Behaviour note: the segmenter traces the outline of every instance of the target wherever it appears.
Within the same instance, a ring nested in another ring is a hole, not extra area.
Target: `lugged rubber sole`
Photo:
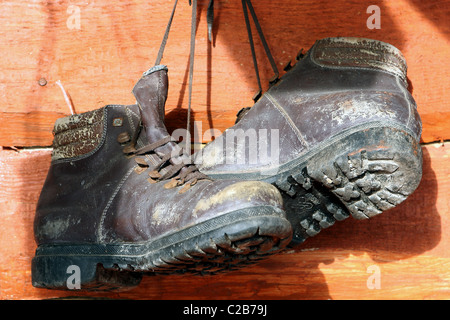
[[[353,133],[333,143],[314,155],[298,166],[280,175],[274,183],[282,193],[286,212],[294,231],[293,242],[298,244],[317,234],[323,229],[328,228],[336,222],[352,216],[357,219],[365,219],[370,218],[396,206],[406,199],[419,185],[422,175],[422,151],[419,143],[405,131],[392,128],[375,127]]]
[[[167,274],[186,273],[206,275],[235,270],[258,261],[281,250],[288,245],[292,238],[292,228],[283,211],[275,207],[266,206],[239,210],[204,222],[152,241],[138,244],[84,244],[40,245],[32,262],[32,286],[43,288],[66,290],[78,285],[75,289],[94,291],[128,290],[140,284],[143,273],[158,274]]]

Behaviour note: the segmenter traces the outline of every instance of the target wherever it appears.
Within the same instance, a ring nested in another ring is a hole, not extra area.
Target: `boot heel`
[[[52,289],[66,290],[99,291],[124,291],[138,286],[142,278],[142,273],[127,271],[119,271],[112,269],[105,269],[102,264],[88,257],[72,256],[36,256],[32,261],[32,283],[34,287]]]

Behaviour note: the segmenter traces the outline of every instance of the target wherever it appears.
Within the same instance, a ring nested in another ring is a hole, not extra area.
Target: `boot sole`
[[[403,126],[393,125],[386,126],[386,123],[373,123],[354,128],[349,132],[343,132],[291,162],[281,165],[275,174],[268,176],[260,172],[248,173],[205,173],[216,179],[234,178],[239,177],[246,180],[260,180],[271,183],[279,189],[283,197],[286,214],[293,227],[293,244],[298,244],[317,234],[323,229],[330,227],[337,221],[342,221],[351,215],[358,220],[370,218],[396,206],[406,199],[418,187],[422,174],[422,151],[419,143]]]
[[[131,289],[139,285],[143,275],[174,274],[185,273],[207,275],[235,270],[258,261],[280,251],[289,244],[292,238],[292,228],[283,211],[275,207],[266,206],[239,210],[204,222],[152,241],[138,244],[40,245],[32,262],[32,285],[41,288],[67,290],[72,288],[89,291],[121,291]],[[74,282],[73,271],[74,265],[79,272],[78,282]],[[77,283],[78,287],[72,287]]]
[[[410,135],[403,131],[391,128],[371,128],[366,130],[356,132],[330,145],[307,160],[307,162],[284,174],[274,183],[280,190],[283,197],[286,213],[294,229],[293,244],[301,243],[308,238],[316,235],[323,229],[330,227],[337,221],[342,221],[351,215],[356,219],[369,219],[400,204],[416,189],[420,182],[422,174],[422,151],[418,142]]]

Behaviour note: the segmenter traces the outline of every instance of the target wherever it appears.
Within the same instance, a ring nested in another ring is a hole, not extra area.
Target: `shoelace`
[[[182,162],[177,165],[175,159],[179,160],[184,151],[180,146],[178,154],[171,153],[163,155],[158,163],[152,169],[149,173],[149,177],[148,181],[152,183],[172,178],[170,182],[165,184],[165,188],[172,188],[176,186],[185,185],[179,192],[182,193],[186,191],[200,179],[209,179],[207,175],[202,174],[194,164]],[[274,76],[269,81],[270,86],[274,84],[279,80],[279,73],[275,62],[273,58],[252,5],[251,0],[241,0],[251,49],[253,62],[259,90],[253,98],[255,102],[262,96],[262,89],[252,34],[248,13],[250,12],[266,54],[274,72]],[[192,7],[191,32],[189,64],[189,94],[186,132],[190,132],[190,123],[192,95],[193,72],[194,66],[196,25],[197,15],[197,0],[189,0],[189,3]],[[135,149],[133,144],[123,149],[126,154],[140,156],[150,153],[158,154],[154,150],[174,140],[169,135],[161,140],[138,149]],[[170,29],[178,2],[178,0],[175,0],[171,15],[165,31],[161,45],[155,62],[155,66],[160,64],[167,41]],[[211,43],[212,40],[212,31],[214,19],[214,0],[210,0],[207,10],[208,38]],[[145,158],[135,157],[141,171],[144,171],[150,167]],[[167,168],[164,174],[159,173],[162,168]],[[137,139],[137,135],[134,136],[134,143]]]
[[[274,72],[274,76],[269,80],[269,85],[271,86],[276,83],[279,79],[279,73],[277,67],[264,36],[262,29],[257,18],[256,14],[252,5],[251,0],[241,0],[247,31],[251,48],[252,55],[254,67],[256,75],[259,91],[254,95],[253,99],[256,103],[262,95],[262,89],[258,67],[254,46],[253,38],[249,19],[248,15],[248,11],[250,12],[259,36],[264,48],[267,57],[269,61]]]
[[[256,28],[265,51],[274,73],[274,75],[269,81],[269,88],[279,81],[280,77],[277,66],[270,51],[269,47],[266,41],[262,30],[251,2],[251,0],[241,0],[244,16],[248,34],[252,55],[253,62],[257,80],[259,91],[252,97],[255,103],[261,98],[262,94],[262,89],[256,56],[254,46],[252,33],[249,19],[247,10],[249,11],[255,24]],[[237,123],[250,111],[251,107],[244,107],[238,111],[236,116],[235,125]],[[287,72],[292,68],[291,61],[287,62],[282,70]],[[298,61],[304,57],[303,50],[302,48],[298,54],[297,53],[296,60]]]
[[[178,143],[178,151],[173,151],[161,156],[154,150],[165,145],[170,142],[176,142],[170,135],[160,140],[138,149],[134,147],[139,134],[135,134],[131,143],[123,149],[124,153],[131,156],[138,156],[134,159],[138,165],[137,170],[139,174],[151,167],[150,164],[146,161],[145,157],[139,157],[149,154],[155,154],[159,159],[158,163],[152,167],[148,174],[150,178],[146,179],[151,183],[172,179],[164,185],[164,188],[169,189],[179,186],[184,185],[179,191],[179,193],[184,193],[192,186],[196,184],[199,180],[210,179],[207,175],[201,173],[192,161],[192,157],[188,159],[183,158],[184,150]],[[192,85],[195,48],[195,41],[197,10],[197,0],[192,0],[191,42],[190,51],[189,84],[189,100],[186,132],[190,133],[190,119],[191,107]],[[179,0],[175,0],[171,15],[155,62],[155,66],[159,65],[162,59],[168,36],[178,1]],[[164,167],[165,172],[161,173]]]
[[[251,27],[248,14],[250,12],[267,57],[275,75],[269,80],[269,86],[271,86],[278,82],[279,78],[279,72],[266,40],[260,24],[252,4],[251,0],[241,0],[244,16],[246,26],[252,55],[253,63],[256,75],[258,87],[258,91],[253,97],[253,99],[256,103],[262,95],[262,88],[257,61]],[[196,20],[197,4],[197,0],[189,0],[189,5],[192,5],[191,37],[190,48],[189,82],[189,99],[187,121],[187,129],[189,133],[190,127],[191,101],[192,91],[192,82],[194,61],[195,47]],[[155,65],[159,64],[162,58],[168,35],[175,11],[178,1],[179,0],[175,0],[174,6],[165,33],[158,55]],[[211,43],[212,41],[212,32],[214,20],[214,0],[210,0],[207,9],[207,20],[208,38]],[[283,68],[287,72],[291,67],[290,62]],[[302,55],[301,51],[297,57],[297,61]]]
[[[196,184],[198,180],[209,179],[206,175],[200,172],[194,164],[184,162],[182,157],[183,153],[183,148],[180,148],[176,151],[159,156],[155,150],[159,147],[163,146],[170,142],[174,142],[174,139],[170,136],[166,136],[166,137],[154,143],[150,144],[138,149],[135,149],[132,144],[124,148],[123,152],[128,155],[143,156],[150,154],[158,155],[159,161],[157,164],[153,165],[148,174],[149,178],[147,179],[150,183],[154,183],[170,179],[172,179],[163,186],[167,189],[174,188],[174,187],[184,185],[184,187],[178,193],[183,193]],[[151,167],[150,164],[146,161],[145,157],[136,157],[135,160],[138,165],[137,169],[136,169],[139,174]],[[166,169],[165,173],[161,173],[162,168]]]
[[[250,0],[241,0],[244,16],[246,26],[252,55],[253,63],[256,75],[259,91],[254,95],[253,99],[256,103],[262,95],[262,89],[256,56],[254,45],[252,32],[249,19],[248,12],[250,12],[259,36],[265,51],[267,57],[274,72],[274,76],[269,80],[269,87],[276,83],[279,79],[279,72],[268,45],[259,22],[252,4]],[[208,36],[210,43],[212,40],[212,31],[214,20],[214,0],[210,0],[207,10]]]

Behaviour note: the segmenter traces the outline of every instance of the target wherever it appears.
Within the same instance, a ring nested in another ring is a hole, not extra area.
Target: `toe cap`
[[[270,206],[282,209],[283,205],[283,201],[280,193],[275,187],[268,183],[259,181],[241,181],[229,185],[216,193],[206,198],[203,198],[198,201],[193,211],[194,215],[198,216],[207,214],[209,215],[215,212],[228,212],[250,207],[265,206]]]

